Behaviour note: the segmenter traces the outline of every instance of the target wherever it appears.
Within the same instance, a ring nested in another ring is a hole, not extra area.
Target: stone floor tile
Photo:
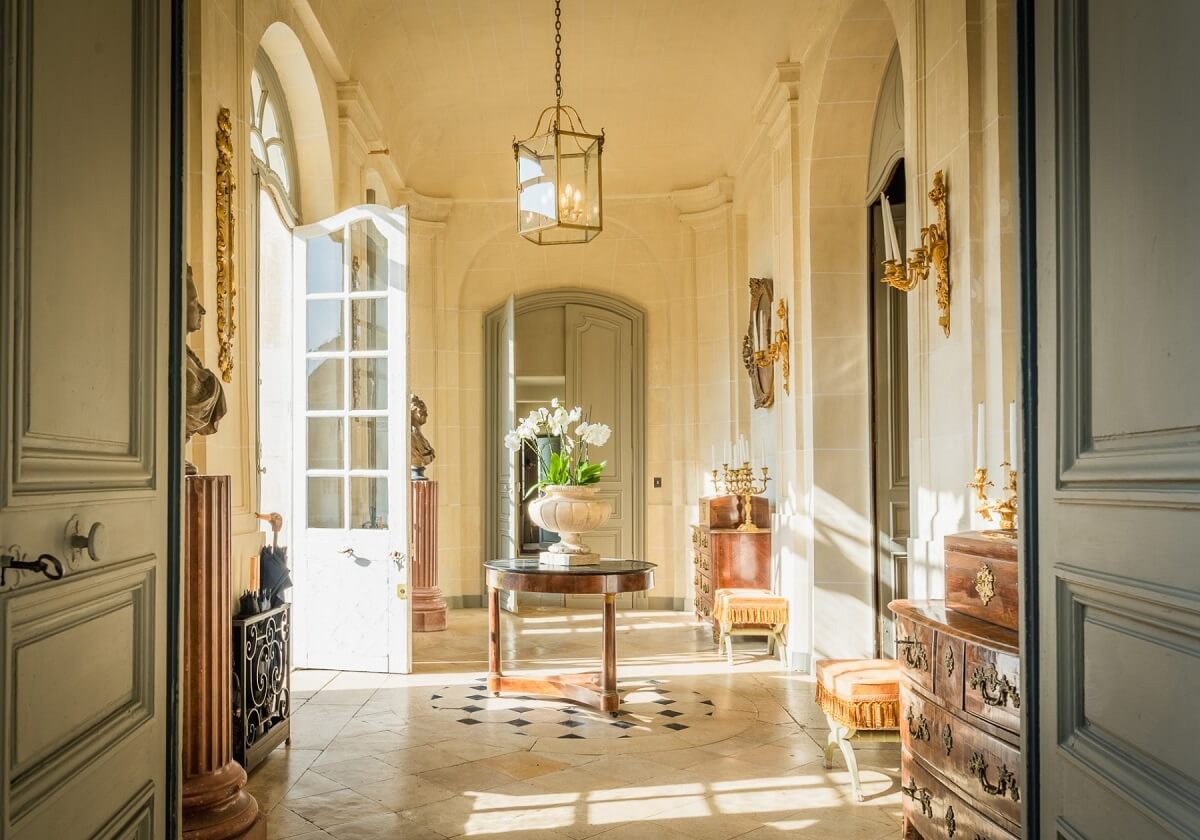
[[[334,791],[289,801],[287,807],[305,819],[319,827],[325,829],[371,816],[388,813],[387,809],[374,800],[348,789]]]

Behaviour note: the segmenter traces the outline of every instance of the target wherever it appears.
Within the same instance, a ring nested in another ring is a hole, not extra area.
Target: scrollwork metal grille
[[[260,614],[233,622],[234,669],[233,682],[234,711],[233,716],[234,757],[249,771],[282,741],[290,737],[290,699],[291,645],[290,603]]]

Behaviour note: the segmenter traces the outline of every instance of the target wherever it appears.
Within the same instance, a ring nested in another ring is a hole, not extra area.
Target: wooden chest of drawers
[[[755,524],[764,529],[756,531],[737,531],[739,522],[735,496],[722,496],[701,499],[701,524],[692,527],[692,549],[694,569],[694,610],[697,617],[712,623],[713,600],[716,590],[722,588],[752,588],[771,589],[771,537],[767,499],[755,496],[752,507]],[[712,624],[713,635],[716,640],[718,628]]]
[[[898,656],[902,667],[901,695],[902,785],[906,837],[918,836],[927,840],[1006,840],[1021,836],[1020,818],[1023,768],[1019,747],[1020,717],[1018,636],[1014,630],[948,609],[943,601],[901,601],[888,605],[897,617]]]

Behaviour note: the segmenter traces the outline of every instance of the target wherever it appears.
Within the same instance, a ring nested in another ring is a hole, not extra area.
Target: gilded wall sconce
[[[889,215],[885,213],[885,239],[888,243],[889,258],[883,262],[884,274],[882,282],[901,291],[910,292],[929,275],[930,267],[934,268],[937,278],[935,291],[939,314],[938,322],[948,338],[950,334],[950,308],[949,247],[947,193],[943,170],[934,172],[933,187],[928,195],[937,212],[938,220],[920,230],[920,247],[913,249],[907,263],[903,262]],[[884,195],[884,207],[888,206]]]
[[[762,278],[750,278],[751,300],[751,317],[747,333],[743,338],[743,362],[750,379],[754,396],[754,408],[769,408],[774,402],[774,366],[777,361],[781,364],[785,394],[790,394],[790,336],[788,326],[786,302],[781,298],[777,303],[775,315],[779,318],[779,329],[772,330],[772,304],[773,284],[771,280]]]
[[[229,108],[221,107],[218,113],[216,139],[217,156],[216,169],[216,295],[217,301],[216,322],[218,342],[218,365],[222,381],[231,383],[234,364],[233,338],[236,331],[235,302],[237,292],[232,254],[235,234],[234,193],[236,186],[233,162],[232,126]]]

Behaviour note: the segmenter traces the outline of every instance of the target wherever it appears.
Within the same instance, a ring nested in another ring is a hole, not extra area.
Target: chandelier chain
[[[561,0],[555,0],[555,75],[556,97],[556,104],[561,107],[562,94],[561,69],[561,56],[562,52],[561,47]]]

